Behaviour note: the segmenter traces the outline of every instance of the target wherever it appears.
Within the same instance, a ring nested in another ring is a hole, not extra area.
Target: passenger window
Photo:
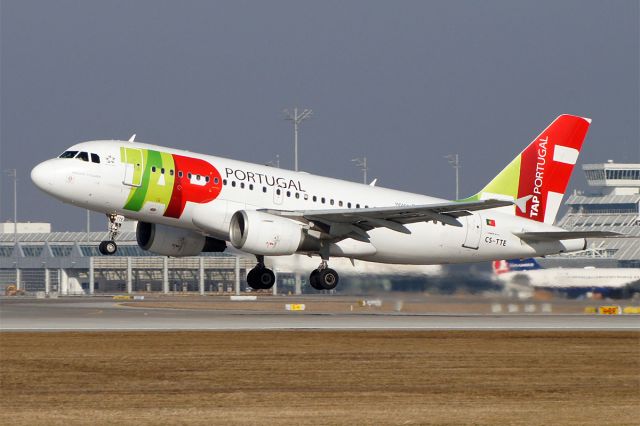
[[[324,204],[325,203],[325,199],[323,196],[321,199],[321,203]]]
[[[264,194],[265,193],[267,192],[267,188],[263,186],[262,190]]]
[[[175,170],[171,169],[169,171],[170,176],[174,176],[174,171]]]
[[[235,187],[236,186],[236,182],[234,181],[231,182],[232,187]]]
[[[317,202],[317,196],[314,195],[312,198],[313,203],[314,202]]]
[[[359,209],[360,208],[360,204],[356,204],[356,208]]]
[[[253,184],[249,184],[249,190],[253,190],[254,187]]]
[[[161,168],[160,173],[163,174],[165,173],[165,169],[163,168]]]
[[[341,208],[343,206],[343,202],[341,201],[339,201],[338,204]]]
[[[276,192],[277,195],[281,195],[281,190],[279,189],[277,189]]]
[[[350,210],[351,206],[351,202],[348,202],[347,205],[347,206]]]
[[[308,200],[309,197],[308,194],[305,193],[304,196],[304,200]]]
[[[178,177],[181,178],[183,177],[183,172],[181,171],[178,172]]]
[[[225,179],[223,179],[223,185],[226,186],[227,184],[227,180]]]
[[[100,163],[100,159],[98,155],[94,153],[91,153],[91,161],[94,163]]]
[[[192,173],[189,172],[187,175],[188,179],[191,179],[192,177]]]
[[[216,176],[213,181],[215,185],[219,184],[219,180]]]
[[[287,197],[290,197],[291,196],[291,192],[289,191],[286,192]]]
[[[152,173],[155,173],[156,171],[156,166],[152,166]]]
[[[198,173],[196,176],[196,180],[199,181],[200,181],[201,177]]]
[[[80,152],[76,157],[76,158],[81,160],[87,162],[89,161],[89,157],[87,152]]]
[[[334,201],[332,198],[330,201],[331,206],[332,205],[334,205]]]
[[[298,199],[300,198],[300,194],[296,192],[295,194],[295,198]]]
[[[240,184],[240,188],[243,189],[245,188],[245,186],[244,182],[241,182]]]
[[[74,158],[78,152],[79,151],[65,151],[58,157],[61,158]]]

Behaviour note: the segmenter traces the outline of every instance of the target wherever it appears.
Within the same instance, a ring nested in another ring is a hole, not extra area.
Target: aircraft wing
[[[529,232],[515,233],[513,234],[524,240],[539,241],[554,241],[584,238],[623,238],[627,236],[616,232],[604,231],[550,231],[548,232]]]
[[[266,209],[260,210],[267,213],[307,222],[311,222],[315,225],[321,225],[322,230],[333,237],[354,238],[367,241],[368,237],[366,231],[376,228],[384,227],[401,233],[410,234],[410,230],[403,225],[407,224],[434,220],[448,225],[460,227],[462,225],[457,218],[470,215],[470,211],[484,210],[513,205],[511,201],[489,199],[489,200],[462,202],[452,202],[424,205],[351,209],[312,210],[300,211],[289,211]]]

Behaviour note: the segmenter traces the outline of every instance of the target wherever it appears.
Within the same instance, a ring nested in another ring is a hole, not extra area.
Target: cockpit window
[[[89,160],[89,156],[87,152],[81,152],[75,157],[80,160],[88,162]]]
[[[100,158],[97,154],[93,153],[91,153],[91,161],[94,163],[100,163]]]
[[[76,155],[78,151],[65,151],[58,157],[61,158],[74,158]]]

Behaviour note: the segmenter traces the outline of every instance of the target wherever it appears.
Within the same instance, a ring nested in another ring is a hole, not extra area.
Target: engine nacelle
[[[198,255],[202,252],[223,252],[226,248],[226,242],[208,237],[192,231],[168,226],[144,222],[138,222],[136,233],[137,244],[143,249],[161,255],[178,257],[181,256],[194,256]]]
[[[305,237],[302,224],[293,220],[262,212],[241,210],[233,214],[230,224],[230,241],[235,248],[254,254],[269,256],[294,254],[302,244]]]

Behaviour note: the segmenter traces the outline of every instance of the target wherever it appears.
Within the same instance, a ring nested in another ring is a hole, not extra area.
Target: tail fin
[[[493,262],[493,270],[495,274],[499,275],[503,273],[515,271],[526,271],[531,270],[542,269],[539,263],[533,258],[528,258],[526,259],[519,259],[501,260],[497,260]]]
[[[554,224],[557,213],[591,121],[590,119],[571,115],[562,115],[557,118],[539,135],[487,185],[477,194],[466,200],[503,199],[515,201],[515,206],[506,208],[514,209],[514,215],[549,224]]]

